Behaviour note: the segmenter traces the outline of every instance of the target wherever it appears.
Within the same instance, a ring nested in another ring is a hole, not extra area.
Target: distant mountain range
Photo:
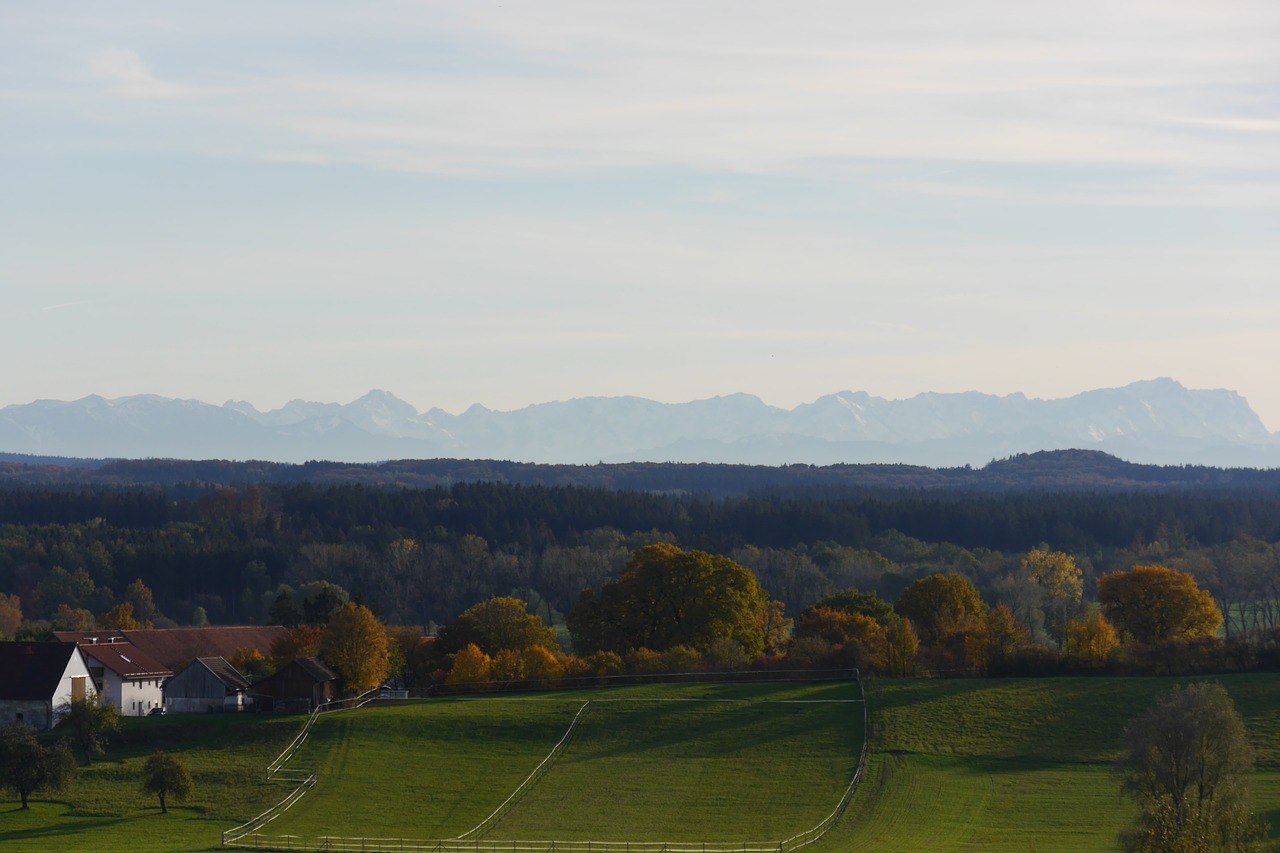
[[[938,467],[974,465],[1035,451],[1074,448],[1103,451],[1122,459],[1145,464],[1280,468],[1280,436],[1271,434],[1241,395],[1227,390],[1191,390],[1170,379],[1155,379],[1054,400],[975,393],[926,393],[904,400],[888,400],[859,392],[839,392],[789,410],[767,405],[755,396],[740,394],[670,405],[636,397],[588,398],[540,404],[504,413],[476,405],[457,416],[435,408],[423,413],[386,391],[373,391],[348,404],[295,401],[265,413],[246,402],[208,403],[146,395],[109,400],[95,395],[71,402],[45,400],[0,408],[0,452],[39,457],[146,458],[372,462],[393,459],[490,459],[537,463],[588,464],[599,462],[713,462],[757,465],[867,463],[900,463]]]

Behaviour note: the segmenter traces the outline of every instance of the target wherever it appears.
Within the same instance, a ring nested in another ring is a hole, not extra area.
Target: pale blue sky
[[[0,0],[0,290],[6,315],[0,404],[146,393],[275,407],[293,397],[341,402],[382,387],[418,406],[509,408],[573,396],[633,394],[673,402],[745,390],[784,407],[848,388],[896,398],[930,390],[1061,396],[1156,376],[1243,392],[1272,430],[1280,423],[1280,2],[1188,2],[706,2],[34,3]]]

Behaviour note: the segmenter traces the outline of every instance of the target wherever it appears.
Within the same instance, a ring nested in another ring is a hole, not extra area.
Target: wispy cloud
[[[160,79],[153,74],[135,51],[119,48],[112,48],[98,53],[92,58],[91,69],[96,76],[114,82],[116,92],[124,97],[138,99],[183,99],[201,97],[210,93],[194,87]]]

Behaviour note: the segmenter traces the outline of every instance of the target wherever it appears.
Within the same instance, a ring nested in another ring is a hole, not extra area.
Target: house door
[[[82,700],[86,698],[86,684],[87,678],[84,676],[73,676],[71,679],[71,696],[72,700]]]

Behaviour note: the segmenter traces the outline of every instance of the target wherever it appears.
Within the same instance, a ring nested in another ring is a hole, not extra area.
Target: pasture
[[[482,835],[485,839],[704,842],[710,843],[775,842],[815,826],[837,805],[854,772],[863,741],[862,710],[855,683],[830,684],[668,685],[519,697],[433,700],[325,716],[288,766],[317,771],[319,779],[314,791],[262,830],[264,835],[377,837],[415,839],[450,838],[468,832],[492,813],[552,749],[587,700],[592,702],[566,749],[508,815]],[[364,796],[399,767],[395,799]],[[422,756],[405,767],[406,756]]]
[[[586,699],[593,703],[564,750],[523,797],[484,837],[700,841],[728,843],[774,839],[817,823],[838,799],[862,740],[849,706],[786,700],[850,697],[849,684],[781,685],[650,686],[602,691],[399,703],[324,716],[290,765],[315,769],[321,780],[299,803],[263,830],[271,834],[359,836],[365,827],[422,838],[457,835],[480,823],[551,750]],[[1112,851],[1132,812],[1109,769],[1121,746],[1121,726],[1179,678],[1064,678],[953,681],[883,680],[866,683],[874,733],[868,774],[846,815],[812,851]],[[284,797],[289,785],[263,782],[263,768],[297,732],[302,719],[215,715],[127,721],[126,740],[82,773],[72,788],[22,814],[13,800],[0,801],[0,847],[7,851],[209,851],[220,849],[220,833]],[[1219,676],[1244,716],[1258,759],[1257,804],[1280,841],[1280,675]],[[176,753],[193,768],[199,788],[193,800],[166,816],[138,789],[137,766],[156,747]],[[699,702],[660,701],[693,690]]]
[[[907,851],[1118,851],[1116,835],[1132,818],[1134,808],[1122,798],[1109,766],[1121,753],[1123,724],[1147,708],[1158,694],[1184,678],[1054,678],[1032,679],[867,682],[867,694],[872,716],[873,750],[867,779],[840,825],[813,849],[815,853],[846,850]],[[1229,691],[1243,717],[1257,755],[1256,808],[1272,826],[1272,838],[1280,841],[1280,675],[1215,676]]]

